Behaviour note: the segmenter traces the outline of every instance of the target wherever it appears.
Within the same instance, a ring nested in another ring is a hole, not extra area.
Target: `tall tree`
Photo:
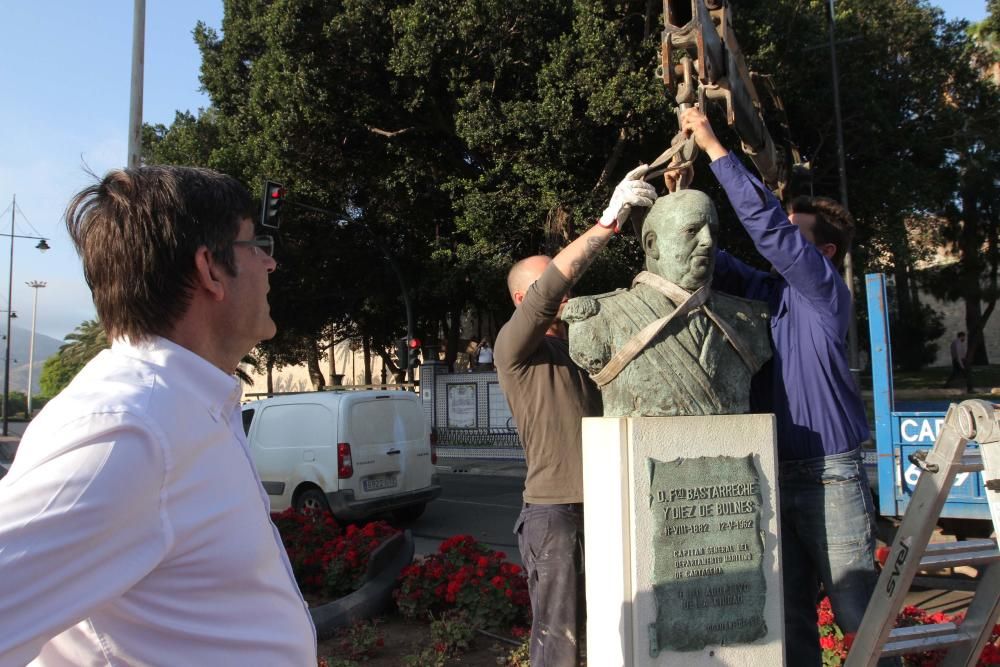
[[[895,358],[906,366],[920,366],[934,357],[934,348],[926,342],[941,334],[940,317],[918,302],[915,262],[935,250],[919,243],[932,237],[907,233],[916,220],[940,219],[956,192],[953,168],[956,140],[952,99],[955,77],[968,70],[969,59],[963,25],[945,22],[941,11],[920,0],[891,0],[874,4],[866,0],[838,0],[836,21],[845,157],[850,208],[859,224],[855,256],[857,279],[867,270],[889,271],[897,278],[895,326],[912,334],[900,339]],[[827,31],[827,0],[789,1],[740,3],[738,17],[748,21],[737,25],[752,68],[771,73],[787,105],[791,126],[804,154],[815,167],[815,193],[839,198],[836,139]]]
[[[66,335],[64,344],[59,348],[57,354],[47,359],[43,367],[39,382],[42,395],[48,398],[53,397],[69,384],[79,371],[93,358],[103,350],[110,347],[108,340],[102,325],[99,320],[87,320],[76,327],[74,331]]]
[[[196,118],[181,113],[170,128],[151,128],[148,134],[165,159],[192,159],[234,174],[253,186],[266,175],[289,185],[291,200],[334,211],[326,216],[286,206],[279,250],[282,267],[273,278],[272,307],[284,335],[265,348],[275,364],[304,362],[316,353],[316,340],[332,329],[384,351],[405,331],[401,290],[382,255],[387,247],[401,268],[424,339],[444,335],[453,360],[461,317],[469,308],[510,312],[502,276],[512,259],[561,246],[595,218],[615,181],[631,166],[659,155],[676,129],[672,106],[656,76],[662,3],[657,0],[269,0],[227,0],[221,35],[199,24],[194,33],[203,55],[202,80],[213,106]],[[838,0],[837,20],[846,159],[851,208],[859,222],[857,264],[893,270],[901,287],[900,316],[914,329],[930,319],[911,296],[914,260],[923,251],[906,232],[906,221],[943,212],[956,197],[960,146],[948,101],[978,99],[963,82],[968,63],[965,32],[923,0]],[[825,0],[747,0],[731,4],[737,34],[752,70],[771,74],[786,107],[793,135],[815,168],[815,193],[839,196]],[[639,267],[640,255],[633,240],[614,244],[588,274],[580,290],[601,291],[623,285]],[[749,244],[707,170],[700,168],[695,185],[712,193],[720,204],[726,246],[750,258]],[[977,118],[991,118],[982,97]]]
[[[996,32],[991,32],[999,6],[994,2],[989,6],[993,14],[976,30],[965,31],[963,24],[956,29],[955,43],[961,60],[954,69],[946,95],[947,109],[943,122],[951,131],[948,169],[952,186],[951,198],[945,207],[945,218],[949,223],[946,234],[959,258],[957,264],[942,271],[938,279],[937,291],[947,297],[964,299],[965,305],[965,323],[968,335],[967,361],[983,364],[988,362],[982,332],[995,309],[1000,288],[998,277],[1000,265],[1000,141],[996,129],[1000,123],[1000,96],[993,70],[997,63]],[[972,387],[971,374],[967,380]]]

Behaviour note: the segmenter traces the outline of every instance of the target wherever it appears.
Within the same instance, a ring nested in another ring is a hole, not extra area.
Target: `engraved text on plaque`
[[[763,539],[761,524],[761,494],[758,473],[752,457],[717,456],[677,459],[667,462],[648,459],[650,486],[649,510],[653,512],[654,529],[651,544],[655,558],[653,588],[657,613],[656,622],[649,627],[650,655],[655,658],[661,650],[684,651],[700,650],[706,646],[749,643],[765,636],[767,631],[764,616],[766,585],[762,567]]]

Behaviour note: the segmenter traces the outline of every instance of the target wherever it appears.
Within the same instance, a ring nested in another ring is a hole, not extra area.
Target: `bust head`
[[[695,190],[681,190],[657,199],[644,221],[641,240],[646,257],[646,269],[690,291],[695,290],[711,280],[713,274],[719,222],[715,208],[711,200],[705,193]]]

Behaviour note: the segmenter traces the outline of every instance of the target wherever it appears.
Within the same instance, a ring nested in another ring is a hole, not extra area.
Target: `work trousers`
[[[785,625],[786,664],[797,667],[819,666],[823,664],[817,622],[817,598],[821,582],[829,597],[836,621],[845,634],[857,633],[877,580],[874,559],[875,539],[873,503],[859,448],[846,453],[810,459],[780,462],[779,489],[781,509],[781,538]],[[880,667],[900,665],[897,659],[884,659],[878,663]]]
[[[569,504],[525,504],[518,518],[514,528],[527,577],[532,613],[532,622],[530,642],[530,660],[532,667],[577,667],[580,661],[581,639],[585,623],[585,597],[583,563],[584,536],[582,503]]]

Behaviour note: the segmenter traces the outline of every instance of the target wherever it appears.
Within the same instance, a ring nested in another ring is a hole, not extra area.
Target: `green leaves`
[[[72,332],[65,337],[65,341],[57,353],[45,361],[39,380],[41,394],[47,398],[53,397],[69,384],[79,371],[93,358],[103,350],[110,347],[105,331],[98,320],[89,320],[82,323]]]
[[[271,301],[283,338],[269,347],[290,364],[331,329],[385,346],[405,331],[399,288],[363,224],[377,233],[400,266],[413,297],[421,336],[433,340],[466,310],[510,311],[502,277],[511,261],[543,250],[552,252],[594,221],[618,179],[630,168],[661,153],[677,129],[672,104],[657,77],[661,2],[646,0],[228,0],[221,34],[199,24],[193,32],[203,55],[202,80],[213,106],[200,114],[180,113],[171,128],[147,128],[149,154],[157,160],[207,164],[238,176],[255,189],[265,176],[287,184],[290,200],[329,209],[351,225],[335,229],[330,218],[287,207]],[[960,183],[980,182],[985,193],[997,175],[990,132],[997,124],[995,98],[970,65],[973,48],[964,26],[946,23],[940,11],[919,0],[838,0],[836,24],[850,208],[859,222],[858,263],[906,266],[918,252],[903,223],[955,203]],[[772,75],[787,112],[791,135],[815,169],[815,194],[840,197],[825,0],[746,0],[731,7],[735,31],[751,69]],[[622,286],[640,268],[641,257],[629,242],[616,242],[586,280],[586,290],[603,291]],[[712,193],[721,207],[724,244],[739,251],[748,245],[702,159],[694,186]],[[979,32],[996,36],[996,0],[991,0],[992,15]]]

